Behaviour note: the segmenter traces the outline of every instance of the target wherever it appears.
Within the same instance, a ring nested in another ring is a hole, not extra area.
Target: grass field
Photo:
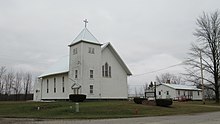
[[[188,114],[205,112],[220,111],[220,106],[215,104],[212,102],[208,102],[204,105],[200,102],[174,102],[171,107],[164,107],[154,106],[142,105],[136,104],[130,101],[101,101],[97,102],[87,102],[79,103],[80,108],[80,112],[76,113],[75,110],[75,103],[69,102],[47,102],[41,103],[43,102],[0,102],[0,117],[10,117],[33,118],[61,118],[66,119],[64,118],[73,119],[90,119],[111,118],[135,117],[152,116],[172,115],[183,114]],[[40,110],[36,109],[40,106]]]

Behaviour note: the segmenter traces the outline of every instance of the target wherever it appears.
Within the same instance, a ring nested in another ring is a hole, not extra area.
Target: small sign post
[[[79,103],[75,103],[75,108],[76,112],[79,112]]]

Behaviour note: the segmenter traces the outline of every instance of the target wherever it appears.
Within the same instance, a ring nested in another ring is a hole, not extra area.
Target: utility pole
[[[204,105],[205,103],[204,92],[204,88],[203,75],[203,70],[202,61],[202,57],[201,48],[200,51],[200,61],[201,73],[201,77],[202,91],[202,99]]]
[[[155,102],[157,98],[156,93],[156,82],[154,82],[154,92]]]

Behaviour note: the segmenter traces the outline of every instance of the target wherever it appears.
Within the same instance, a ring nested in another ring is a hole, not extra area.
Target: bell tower
[[[87,28],[87,25],[88,21],[86,18],[83,22],[85,23],[85,27],[73,41],[69,46],[70,48],[69,53],[70,51],[69,58],[69,81],[71,89],[75,94],[79,93],[80,94],[84,94],[91,98],[91,97],[98,98],[101,91],[100,87],[101,69],[101,45],[98,41]]]

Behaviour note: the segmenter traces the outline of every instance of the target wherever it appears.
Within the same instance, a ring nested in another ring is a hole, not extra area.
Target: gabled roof
[[[109,48],[109,49],[113,54],[116,59],[117,61],[118,59],[119,64],[120,64],[127,74],[128,75],[132,75],[131,71],[130,71],[119,55],[110,43],[111,42],[109,42],[104,44],[101,46],[102,52],[105,48]]]
[[[65,73],[69,72],[69,55],[64,57],[63,57],[55,63],[55,64],[48,68],[48,70],[47,70],[42,74],[39,76],[39,78],[52,75]],[[109,42],[108,43],[102,44],[102,47],[101,45],[102,52],[105,48],[109,48],[109,49],[113,54],[114,56],[118,61],[127,74],[128,75],[132,75],[132,74],[126,65],[118,54]]]
[[[81,41],[90,42],[91,43],[100,44],[98,40],[94,37],[90,31],[85,27],[79,34],[72,42],[69,46],[71,46]]]
[[[162,85],[172,88],[176,90],[197,90],[195,91],[200,90],[202,89],[199,89],[195,86],[189,85],[185,85],[175,84],[171,84],[163,83],[160,85]]]
[[[69,72],[69,55],[64,57],[63,57],[59,60],[53,65],[47,69],[44,73],[39,76],[39,78],[51,75],[65,73]]]
[[[97,39],[93,36],[89,30],[85,27],[73,41],[69,46],[71,46],[80,42],[85,42],[94,44],[101,45],[102,52],[107,46],[116,58],[127,74],[128,75],[132,75],[132,74],[121,58],[115,50],[110,43],[102,44],[99,43]],[[46,71],[38,77],[41,78],[47,76],[58,74],[65,73],[69,72],[69,55],[67,56],[62,58],[58,61]]]

